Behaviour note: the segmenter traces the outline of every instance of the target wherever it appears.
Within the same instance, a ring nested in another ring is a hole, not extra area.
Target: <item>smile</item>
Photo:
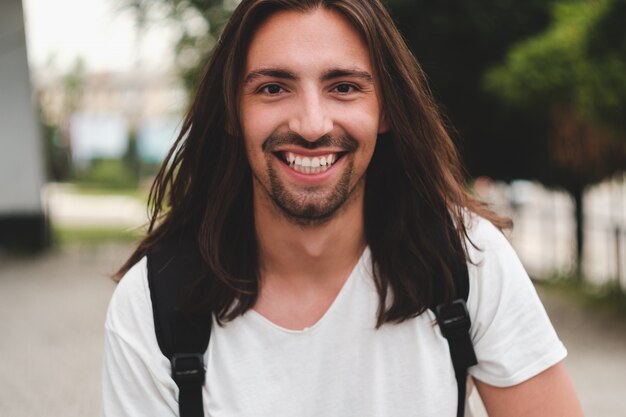
[[[301,155],[293,152],[282,152],[278,154],[280,159],[292,169],[297,172],[307,174],[318,174],[326,171],[343,156],[343,153],[331,153],[322,155],[312,156]]]

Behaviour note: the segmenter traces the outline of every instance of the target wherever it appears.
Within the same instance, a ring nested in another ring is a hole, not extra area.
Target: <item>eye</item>
[[[282,87],[276,84],[267,84],[269,85],[262,86],[258,91],[265,94],[272,95],[277,95],[285,91]]]
[[[354,92],[357,90],[357,87],[351,84],[343,83],[344,84],[339,84],[333,88],[335,91],[341,94],[346,94]]]

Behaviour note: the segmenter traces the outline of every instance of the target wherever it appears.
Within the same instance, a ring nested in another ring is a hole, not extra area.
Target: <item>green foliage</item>
[[[589,307],[595,310],[622,317],[626,319],[626,290],[618,284],[616,279],[603,285],[593,285],[588,283],[588,280],[583,277],[559,274],[551,276],[546,280],[540,280],[534,281],[536,285],[551,291],[555,291],[566,295],[581,304]]]
[[[164,13],[180,32],[175,48],[176,56],[176,66],[186,88],[189,92],[193,91],[199,79],[200,73],[228,18],[236,2],[235,0],[226,1],[222,0],[117,0],[122,8],[130,10],[134,13],[137,24],[140,31],[147,25],[158,24]]]
[[[46,170],[46,179],[54,181],[65,181],[69,179],[71,174],[72,164],[69,148],[63,139],[58,127],[46,122],[40,111],[39,120],[41,138],[43,143],[44,159]]]
[[[626,139],[626,25],[626,0],[614,0],[606,2],[593,26],[589,27],[583,47],[589,63],[586,67],[586,72],[582,78],[586,81],[580,88],[578,99],[582,112],[598,122],[603,123],[619,131],[622,137]]]
[[[92,161],[90,166],[75,173],[75,179],[77,184],[114,190],[133,189],[137,188],[138,182],[137,177],[133,171],[123,160],[115,159],[99,159]]]
[[[141,237],[141,231],[121,228],[99,227],[62,227],[54,226],[52,233],[54,243],[60,245],[94,245],[109,242],[137,242]]]
[[[141,162],[139,156],[137,145],[137,136],[136,131],[132,130],[129,135],[127,149],[123,157],[123,162],[125,166],[127,171],[134,177],[136,184],[141,176]]]
[[[484,86],[504,104],[518,112],[527,114],[530,119],[543,120],[543,129],[537,130],[535,138],[539,137],[545,151],[536,153],[539,160],[538,169],[533,173],[543,184],[565,188],[575,199],[577,270],[581,269],[584,247],[584,208],[582,196],[586,186],[600,181],[626,168],[626,141],[615,140],[626,137],[626,28],[626,2],[622,0],[602,0],[588,1],[563,1],[553,8],[553,23],[546,31],[517,44],[508,53],[504,64],[487,72],[484,78]]]
[[[580,29],[575,24],[550,33],[549,36],[534,38],[521,44],[523,46],[515,48],[508,54],[506,66],[496,68],[486,74],[486,89],[498,94],[509,102],[522,104],[528,106],[535,105],[539,102],[544,105],[557,101],[567,102],[573,99],[570,87],[576,81],[575,65],[580,59],[579,55],[580,49],[575,46],[576,41],[580,36]]]
[[[64,101],[63,110],[64,108],[64,113],[68,115],[74,112],[79,106],[80,101],[82,97],[85,84],[86,70],[85,63],[83,59],[80,57],[75,60],[73,67],[70,72],[63,77]]]
[[[545,112],[557,105],[571,108],[591,123],[607,126],[619,133],[626,133],[626,34],[626,3],[622,0],[600,0],[559,3],[554,9],[554,22],[546,32],[517,44],[507,55],[505,64],[488,71],[485,77],[485,88],[509,103],[539,112]]]
[[[386,0],[386,4],[428,75],[435,95],[442,104],[463,141],[464,156],[472,175],[487,175],[500,179],[529,178],[538,161],[536,155],[544,155],[540,142],[542,136],[535,131],[543,129],[542,120],[520,120],[519,114],[504,113],[501,105],[483,92],[482,79],[484,71],[502,60],[510,45],[545,29],[549,22],[551,0],[451,0],[443,2],[436,0]],[[192,91],[205,62],[226,20],[237,1],[204,0],[117,0],[134,11],[139,25],[150,24],[153,10],[164,7],[171,20],[182,31],[177,47],[177,64],[188,91]],[[538,144],[529,147],[529,140]],[[517,125],[511,134],[511,124]],[[194,24],[199,20],[206,26]]]
[[[552,0],[449,0],[444,2],[435,0],[387,0],[391,13],[427,75],[433,91],[450,119],[470,175],[474,177],[484,175],[498,179],[537,178],[546,151],[542,133],[545,129],[545,121],[516,109],[503,106],[489,94],[485,94],[482,81],[485,70],[502,61],[511,46],[544,30],[549,25]]]
[[[125,196],[134,198],[140,201],[142,204],[148,201],[149,187],[140,185],[136,188],[123,188],[115,189],[110,187],[82,182],[83,183],[72,183],[72,186],[78,194],[89,196]]]

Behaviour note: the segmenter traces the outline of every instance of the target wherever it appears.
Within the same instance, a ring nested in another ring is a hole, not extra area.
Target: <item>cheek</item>
[[[262,150],[262,146],[267,137],[271,135],[273,131],[270,125],[267,123],[268,119],[260,112],[249,111],[242,114],[241,123],[245,146],[250,164],[254,167],[259,165],[265,157]]]
[[[253,171],[263,171],[266,169],[268,156],[262,150],[262,144],[263,140],[259,137],[257,138],[253,138],[247,137],[245,145],[246,145],[246,152],[248,161]]]
[[[371,117],[352,118],[351,127],[348,132],[359,142],[360,151],[366,154],[371,154],[376,144],[378,136],[378,131],[379,127],[378,120],[374,119]]]
[[[375,135],[371,129],[366,131],[362,130],[359,132],[351,132],[352,137],[358,141],[358,149],[354,156],[353,163],[354,161],[354,171],[360,174],[365,171],[369,165],[373,156],[377,139],[376,133]]]
[[[369,117],[368,117],[354,119],[353,128],[348,132],[358,141],[359,147],[354,162],[355,166],[354,167],[357,172],[364,172],[369,165],[373,155],[377,141],[378,135],[378,121]]]
[[[266,137],[256,124],[254,120],[249,117],[242,117],[241,124],[244,144],[248,161],[252,169],[256,170],[264,163],[263,161],[264,157],[262,149],[262,145]]]
[[[363,145],[360,151],[360,155],[355,162],[355,169],[360,172],[365,172],[367,169],[372,159],[374,151],[375,146],[375,142]]]
[[[245,134],[246,138],[250,138],[252,142],[256,143],[258,146],[262,145],[263,141],[278,129],[284,122],[286,111],[281,109],[272,108],[268,106],[250,104],[246,105],[244,104],[241,109],[241,118],[242,128]]]
[[[333,109],[335,114],[341,122],[357,136],[366,140],[373,140],[377,137],[380,126],[381,119],[380,114],[380,108],[377,102],[373,98],[356,106]]]

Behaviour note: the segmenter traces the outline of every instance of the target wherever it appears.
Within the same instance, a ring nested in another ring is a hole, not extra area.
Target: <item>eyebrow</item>
[[[262,69],[255,70],[251,72],[245,77],[244,84],[248,84],[254,80],[263,77],[268,77],[284,79],[292,80],[296,80],[298,78],[294,73],[287,70],[276,68],[260,68]]]
[[[294,72],[279,68],[262,68],[250,72],[244,79],[244,84],[248,84],[256,79],[263,77],[269,77],[290,80],[297,80],[298,76]],[[321,80],[326,81],[344,77],[357,78],[369,83],[373,83],[373,77],[369,72],[358,69],[350,69],[336,68],[325,71],[322,75]]]
[[[372,75],[368,72],[363,70],[355,69],[342,69],[338,68],[336,69],[332,69],[325,72],[324,73],[321,78],[322,81],[328,81],[337,78],[349,77],[350,78],[357,78],[362,80],[366,82],[373,83],[373,79]]]

